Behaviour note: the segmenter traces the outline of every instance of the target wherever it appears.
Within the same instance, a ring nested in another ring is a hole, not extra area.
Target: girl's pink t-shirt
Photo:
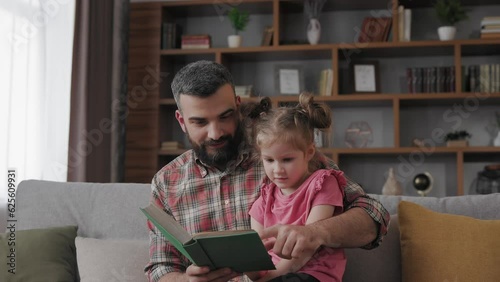
[[[254,203],[249,212],[250,216],[260,223],[266,228],[277,224],[298,225],[305,225],[312,207],[319,205],[330,205],[335,206],[335,214],[343,212],[343,188],[346,182],[343,172],[337,170],[327,169],[322,169],[316,171],[308,177],[300,187],[290,195],[284,195],[278,187],[267,178],[261,186],[261,195]],[[320,281],[342,281],[342,277],[346,266],[346,259],[343,249],[324,247],[320,247],[315,255],[298,272],[306,273],[313,276]],[[272,257],[274,264],[276,264],[282,259],[270,250],[269,253]]]

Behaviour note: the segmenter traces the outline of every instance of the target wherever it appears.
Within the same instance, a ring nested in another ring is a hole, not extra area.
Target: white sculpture
[[[394,172],[392,166],[389,170],[388,176],[386,181],[382,189],[382,194],[385,195],[401,195],[403,194],[403,190],[400,183],[397,180],[394,175]]]

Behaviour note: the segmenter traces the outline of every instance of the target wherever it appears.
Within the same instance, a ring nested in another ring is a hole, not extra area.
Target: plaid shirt
[[[152,181],[152,201],[169,213],[191,234],[206,231],[235,230],[250,229],[250,217],[248,213],[252,204],[260,196],[260,184],[266,175],[261,162],[255,162],[248,152],[240,154],[237,160],[228,164],[226,170],[222,171],[202,164],[193,151],[189,150],[161,169],[154,177]],[[145,270],[150,281],[157,281],[166,274],[172,272],[184,272],[191,263],[166,240],[161,233],[152,223],[148,221],[148,227],[150,231],[150,262],[146,265]],[[389,220],[389,214],[379,202],[367,196],[359,185],[347,178],[347,184],[344,188],[345,192],[344,203],[345,210],[355,207],[362,207],[379,225],[379,232],[377,238],[365,248],[377,247],[387,232]],[[332,160],[327,160],[327,168],[338,169]],[[234,281],[245,281],[246,277],[242,276]]]

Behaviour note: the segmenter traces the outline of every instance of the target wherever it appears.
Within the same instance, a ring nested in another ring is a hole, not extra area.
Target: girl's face
[[[313,144],[304,152],[289,144],[276,142],[270,146],[261,149],[261,156],[265,171],[270,180],[276,184],[281,189],[284,194],[290,194],[298,188],[309,175],[308,164],[314,154],[315,149]]]

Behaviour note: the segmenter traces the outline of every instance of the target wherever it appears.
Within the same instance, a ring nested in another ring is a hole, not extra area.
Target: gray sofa
[[[18,230],[70,225],[78,226],[78,236],[76,240],[76,248],[79,270],[82,281],[146,281],[142,270],[147,261],[148,251],[148,234],[144,215],[140,212],[139,207],[144,207],[149,203],[150,184],[108,184],[86,183],[65,183],[31,180],[19,183],[17,194],[17,210]],[[401,281],[401,260],[399,234],[397,215],[392,217],[388,235],[380,247],[371,251],[360,249],[346,249],[348,261],[344,281]],[[500,219],[500,194],[437,198],[406,197],[373,195],[380,200],[392,215],[396,215],[398,203],[402,200],[414,202],[440,212],[465,215],[481,219]]]

